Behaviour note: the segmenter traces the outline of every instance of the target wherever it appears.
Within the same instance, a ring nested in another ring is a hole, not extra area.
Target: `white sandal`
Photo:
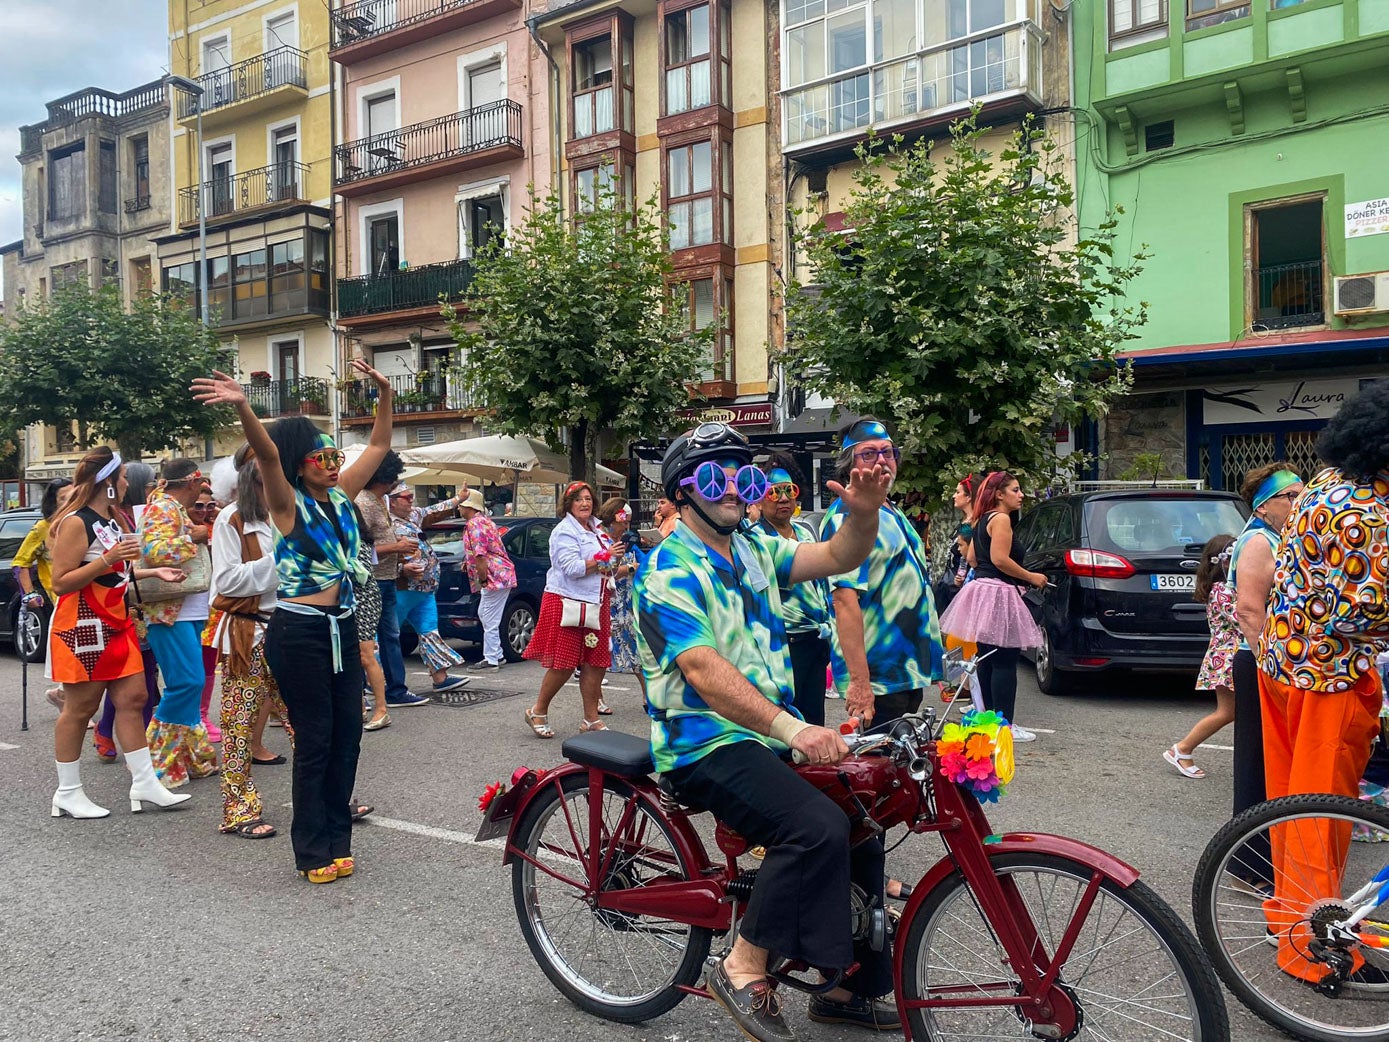
[[[607,726],[600,720],[591,721],[585,720],[581,720],[580,727],[580,732],[584,733],[596,731],[604,731],[608,730]]]
[[[548,723],[547,714],[536,714],[532,707],[526,709],[525,714],[526,723],[530,726],[536,736],[542,739],[552,739],[556,736],[553,729]]]
[[[1175,742],[1171,747],[1162,754],[1164,759],[1186,778],[1195,779],[1201,779],[1205,778],[1205,772],[1195,764],[1192,756],[1180,753]],[[1182,761],[1187,761],[1185,767]]]

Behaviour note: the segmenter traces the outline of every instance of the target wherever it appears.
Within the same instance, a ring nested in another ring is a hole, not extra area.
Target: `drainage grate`
[[[467,689],[443,692],[432,692],[429,697],[439,706],[454,708],[467,708],[489,702],[515,697],[523,693],[522,691],[491,691]]]

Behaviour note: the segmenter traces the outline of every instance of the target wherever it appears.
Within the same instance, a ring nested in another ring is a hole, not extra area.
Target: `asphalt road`
[[[515,920],[508,875],[495,848],[470,842],[480,817],[475,800],[488,781],[508,777],[516,765],[549,766],[560,760],[559,742],[536,741],[520,719],[541,672],[528,662],[476,680],[470,689],[491,697],[468,706],[396,710],[392,727],[364,735],[357,795],[377,809],[355,832],[356,875],[329,886],[310,886],[294,874],[288,839],[289,767],[256,768],[270,820],[283,827],[280,837],[254,842],[217,833],[221,797],[216,777],[190,783],[193,799],[181,810],[131,815],[123,802],[129,779],[122,765],[101,765],[88,747],[83,756],[86,791],[113,814],[96,822],[51,818],[53,709],[43,700],[41,670],[30,667],[29,731],[20,731],[20,666],[3,655],[0,668],[0,1040],[157,1040],[167,1042],[255,1039],[410,1040],[524,1039],[528,1042],[672,1042],[739,1037],[715,1004],[693,999],[644,1026],[624,1027],[588,1017],[559,996],[531,960]],[[1211,748],[1198,757],[1209,773],[1204,782],[1181,779],[1159,756],[1207,707],[1182,678],[1113,678],[1078,696],[1048,699],[1023,677],[1019,722],[1045,731],[1036,743],[1019,747],[1019,772],[1008,796],[989,812],[997,830],[1051,831],[1081,838],[1127,859],[1189,921],[1191,872],[1207,839],[1229,814],[1231,753]],[[609,722],[636,734],[645,730],[633,679],[613,676],[607,696],[618,712]],[[936,840],[921,837],[890,855],[893,874],[913,879],[940,855]],[[788,1017],[802,1038],[841,1042],[864,1034],[810,1023],[793,997]],[[1229,1002],[1235,1040],[1243,1042],[1284,1037]],[[577,731],[578,689],[569,687],[551,717],[561,736]],[[271,729],[266,743],[288,753],[284,733]],[[1228,730],[1213,741],[1229,746]]]

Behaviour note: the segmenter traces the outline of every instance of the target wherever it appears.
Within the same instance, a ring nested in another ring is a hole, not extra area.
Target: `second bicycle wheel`
[[[1286,797],[1254,806],[1224,826],[1210,842],[1198,865],[1193,884],[1193,908],[1198,934],[1222,979],[1242,1002],[1263,1019],[1295,1037],[1316,1042],[1389,1042],[1389,949],[1377,946],[1389,943],[1389,901],[1381,903],[1380,884],[1371,885],[1389,861],[1389,810],[1350,797],[1319,794]],[[1368,915],[1351,930],[1353,940],[1340,936],[1337,923],[1351,914],[1351,897],[1363,891],[1355,906],[1371,905]],[[1349,960],[1338,987],[1318,989],[1316,983],[1331,975],[1337,959]],[[1278,877],[1278,894],[1270,885]]]
[[[904,1000],[938,1000],[941,1006],[908,1009],[914,1038],[931,1040],[1036,1039],[1060,1037],[1098,1042],[1222,1042],[1229,1039],[1228,1021],[1218,982],[1178,915],[1141,881],[1125,888],[1104,880],[1079,923],[1093,870],[1089,865],[1056,854],[1005,853],[990,858],[995,872],[1031,916],[1046,958],[1058,950],[1069,929],[1080,929],[1056,982],[1066,1004],[1078,1011],[1064,1035],[1057,1036],[1055,1026],[1029,1023],[1018,1006],[974,1004],[1023,993],[1021,982],[961,874],[953,872],[927,897],[906,934],[901,987]]]

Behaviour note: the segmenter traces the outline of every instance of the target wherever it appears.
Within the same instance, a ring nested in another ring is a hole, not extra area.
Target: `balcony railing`
[[[125,213],[130,214],[136,213],[150,208],[151,204],[151,196],[147,193],[125,199],[124,208]]]
[[[303,201],[307,189],[308,165],[296,162],[275,164],[223,178],[215,178],[200,185],[179,190],[179,220],[182,225],[199,221],[200,201],[206,199],[206,218],[210,220],[279,203]]]
[[[166,103],[167,89],[163,80],[155,80],[125,92],[113,92],[91,86],[47,103],[48,118],[45,122],[21,127],[21,155],[40,150],[44,132],[55,127],[64,126],[84,117],[96,116],[114,120],[122,120],[157,109]]]
[[[476,4],[480,0],[358,0],[332,12],[333,28],[333,48],[339,48],[385,33],[427,20],[456,9]]]
[[[441,299],[454,300],[465,294],[472,284],[473,268],[469,261],[461,260],[416,267],[400,271],[341,279],[337,283],[339,315],[344,318],[377,314],[439,305]]]
[[[219,108],[266,94],[285,86],[307,87],[305,52],[291,46],[282,46],[225,68],[199,76],[197,81],[204,91],[203,97],[179,92],[178,119],[186,119],[196,115],[201,100],[204,115]]]
[[[420,374],[388,377],[388,381],[395,392],[393,407],[396,413],[402,414],[462,411],[475,408],[475,400],[464,388],[460,379],[437,373]],[[340,414],[344,420],[361,419],[375,416],[377,393],[376,387],[359,381],[348,386],[340,398]]]
[[[273,418],[287,416],[311,415],[324,416],[329,415],[329,391],[327,382],[321,378],[304,377],[290,380],[255,382],[243,386],[247,399],[256,415],[263,418]]]
[[[871,126],[882,127],[909,122],[952,109],[966,109],[973,101],[986,101],[998,95],[1024,93],[1041,97],[1041,33],[1033,22],[1026,20],[949,41],[909,56],[795,87],[783,93],[786,116],[785,147],[789,150],[825,139],[856,136]]]
[[[334,184],[340,186],[498,147],[522,147],[522,106],[515,101],[503,100],[340,145],[335,151],[337,160]]]
[[[1255,268],[1253,272],[1256,304],[1253,317],[1254,326],[1269,329],[1282,329],[1325,324],[1323,266],[1320,260]]]

